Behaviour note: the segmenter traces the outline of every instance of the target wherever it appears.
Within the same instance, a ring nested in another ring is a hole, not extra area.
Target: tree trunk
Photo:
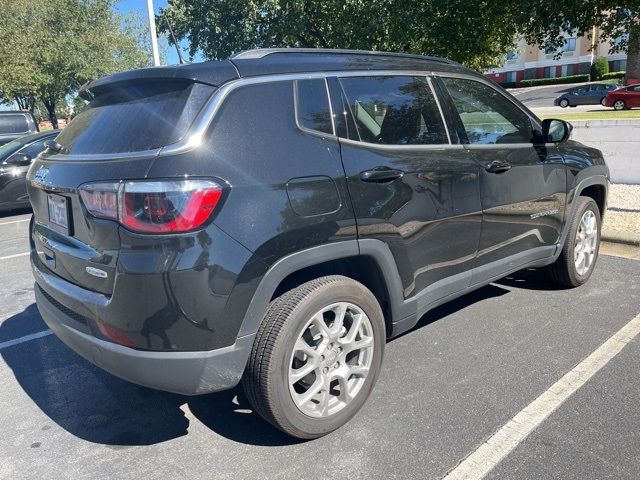
[[[625,80],[625,84],[640,82],[640,28],[637,27],[630,29],[627,52],[627,63]]]
[[[20,110],[26,110],[33,111],[35,104],[35,100],[33,96],[18,94],[16,94],[14,98]]]
[[[48,117],[54,129],[58,129],[58,120],[55,112],[56,108],[56,100],[50,98],[42,101],[48,113]]]

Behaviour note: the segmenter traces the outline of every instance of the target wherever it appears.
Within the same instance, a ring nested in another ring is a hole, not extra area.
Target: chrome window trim
[[[199,146],[210,124],[226,98],[232,91],[243,86],[278,82],[285,81],[324,78],[336,77],[406,76],[425,77],[433,76],[433,71],[399,70],[374,70],[368,71],[355,70],[351,71],[326,71],[269,75],[236,79],[225,84],[217,90],[198,115],[185,139],[160,149],[159,155],[163,156],[183,153]],[[338,138],[342,141],[347,139],[311,131],[311,132],[326,138]],[[404,145],[387,145],[388,148],[408,148]],[[363,145],[376,146],[380,145],[363,142],[356,142]],[[424,147],[428,145],[415,145],[411,147]],[[438,144],[435,146],[447,146],[447,144]],[[474,79],[473,75],[468,78]]]
[[[464,149],[465,145],[459,144],[404,144],[378,144],[349,139],[340,137],[340,142],[346,144],[368,148],[383,150],[394,150],[413,151],[436,150],[449,150],[454,149],[459,150]]]
[[[300,123],[298,99],[298,81],[303,80],[310,80],[308,79],[296,79],[292,81],[294,110],[295,123],[298,129],[306,133],[323,138],[327,138],[337,140],[335,133],[335,126],[329,93],[326,78],[322,79],[325,87],[326,99],[329,105],[329,112],[331,119],[332,133],[323,132],[319,130],[312,129],[304,126]]]
[[[444,72],[435,72],[431,70],[350,70],[346,71],[326,71],[268,75],[253,77],[246,77],[232,80],[220,86],[207,101],[196,117],[184,138],[174,143],[155,149],[143,151],[100,154],[73,155],[56,154],[54,159],[91,161],[108,160],[123,160],[180,154],[193,150],[202,144],[207,130],[229,94],[238,88],[245,86],[303,79],[311,79],[335,77],[404,76],[426,77],[439,75],[444,76],[464,78],[481,82],[491,86],[488,82],[475,75]],[[412,146],[398,145],[387,145],[386,148],[428,147],[428,145],[416,145]],[[364,145],[379,147],[380,145],[363,142],[355,142]],[[448,146],[445,144],[439,144],[435,146]],[[331,138],[330,134],[323,136]],[[537,118],[535,124],[539,124]],[[339,137],[341,141],[346,139]],[[46,161],[49,157],[43,157]]]

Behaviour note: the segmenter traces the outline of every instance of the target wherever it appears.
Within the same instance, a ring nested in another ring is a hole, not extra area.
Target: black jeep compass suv
[[[228,60],[124,72],[91,82],[80,93],[90,103],[31,166],[27,185],[34,213],[29,232],[37,303],[43,319],[61,340],[91,362],[120,377],[142,385],[184,394],[200,394],[235,387],[241,380],[254,409],[275,426],[299,438],[316,438],[345,424],[366,401],[380,372],[386,339],[411,329],[427,310],[524,267],[544,267],[554,280],[572,288],[587,281],[595,265],[608,185],[608,170],[599,151],[569,140],[571,125],[559,120],[540,121],[512,97],[480,75],[445,59],[396,54],[332,50],[267,49],[244,52]]]

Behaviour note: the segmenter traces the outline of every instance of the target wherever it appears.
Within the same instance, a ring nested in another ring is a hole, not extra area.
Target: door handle
[[[362,181],[369,182],[383,183],[392,181],[396,179],[400,178],[404,175],[404,171],[393,169],[386,167],[375,167],[374,169],[362,171],[360,174],[360,178]]]
[[[503,173],[511,169],[512,167],[511,163],[496,160],[485,166],[485,170],[490,173],[494,173],[498,174]]]

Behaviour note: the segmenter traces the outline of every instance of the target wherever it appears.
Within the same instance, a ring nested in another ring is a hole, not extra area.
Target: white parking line
[[[481,479],[487,474],[514,449],[538,426],[552,413],[623,349],[625,345],[635,338],[640,332],[640,314],[623,327],[580,363],[521,411],[443,478],[444,480],[473,479]]]
[[[31,220],[29,219],[21,219],[23,220],[19,220],[4,222],[0,222],[0,226],[12,224],[19,223],[28,222]]]
[[[50,329],[31,334],[12,340],[7,341],[0,343],[0,350],[29,341],[40,338],[53,334],[53,333]]]
[[[1,257],[0,256],[0,261],[19,257],[26,256],[30,254],[30,252],[23,252],[25,253],[21,253],[7,256]]]

